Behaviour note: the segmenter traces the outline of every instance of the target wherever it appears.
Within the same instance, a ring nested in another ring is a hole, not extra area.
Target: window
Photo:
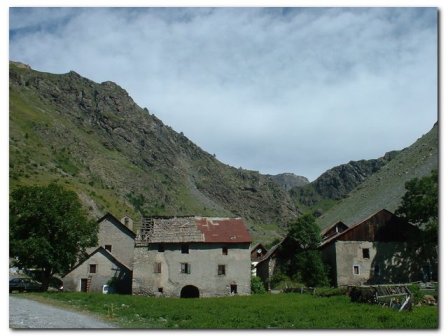
[[[112,245],[105,245],[105,249],[110,252],[112,251]]]
[[[190,264],[186,263],[181,263],[181,273],[188,274],[192,273],[191,272],[191,269]]]
[[[163,287],[159,287],[158,290],[159,293],[163,294]]]
[[[181,247],[181,253],[184,254],[189,254],[189,245],[187,244],[182,244]]]
[[[359,275],[360,273],[360,269],[359,265],[354,265],[353,268],[353,274],[355,275]]]
[[[230,290],[231,294],[237,294],[237,285],[235,284],[231,284],[230,286]]]
[[[95,264],[90,264],[89,267],[89,273],[96,273],[97,271],[97,265]]]
[[[365,259],[370,259],[370,252],[369,248],[363,248],[362,250],[364,260]]]
[[[162,266],[161,262],[157,262],[155,263],[154,264],[154,273],[161,273],[162,267]]]
[[[225,275],[226,273],[226,269],[225,265],[218,265],[218,275]]]
[[[165,251],[165,247],[164,244],[159,244],[158,247],[158,252],[164,252]]]
[[[222,247],[222,255],[228,255],[228,248],[226,247]]]

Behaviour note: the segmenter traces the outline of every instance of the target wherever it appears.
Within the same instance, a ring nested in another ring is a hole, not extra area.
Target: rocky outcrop
[[[305,177],[296,175],[292,173],[281,173],[283,174],[272,175],[268,175],[271,179],[285,190],[288,191],[295,187],[298,187],[306,185],[310,183],[308,179]]]
[[[146,109],[138,106],[124,89],[112,82],[96,83],[81,76],[74,71],[60,75],[39,72],[10,63],[10,159],[11,186],[28,181],[45,183],[54,180],[65,183],[89,200],[88,208],[96,211],[113,211],[117,216],[127,212],[134,215],[174,215],[241,216],[256,227],[259,223],[283,225],[298,215],[298,211],[287,192],[268,177],[257,172],[234,168],[222,163],[193,143],[185,136],[174,131]]]

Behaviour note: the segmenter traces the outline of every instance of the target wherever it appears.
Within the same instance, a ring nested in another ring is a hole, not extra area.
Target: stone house
[[[419,251],[413,243],[420,230],[387,210],[383,209],[368,218],[349,228],[340,222],[323,231],[325,240],[320,245],[323,260],[330,268],[331,283],[336,286],[389,283],[404,283],[421,280],[422,268],[422,262],[419,257]]]
[[[260,260],[258,260],[255,266],[255,275],[259,277],[263,282],[267,290],[271,290],[271,280],[276,268],[278,261],[277,256],[278,250],[281,246],[281,242],[267,251]]]
[[[221,296],[237,294],[250,294],[251,272],[250,248],[251,238],[242,218],[210,218],[189,216],[187,217],[153,217],[144,219],[140,233],[136,238],[134,254],[132,293],[138,295],[160,295],[176,297],[202,297]]]
[[[116,290],[120,293],[131,293],[132,281],[132,269],[134,254],[135,235],[132,230],[132,221],[127,221],[128,226],[125,225],[109,213],[98,220],[98,246],[93,248],[87,249],[88,256],[72,268],[72,270],[63,277],[64,286],[64,290],[70,291],[101,292],[103,285],[106,285],[109,281],[113,281]]]

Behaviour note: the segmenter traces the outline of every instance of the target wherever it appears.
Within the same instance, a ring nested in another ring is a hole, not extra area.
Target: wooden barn
[[[383,209],[368,218],[353,226],[345,228],[340,221],[323,231],[323,241],[320,246],[324,262],[330,267],[330,274],[333,285],[338,286],[391,283],[403,283],[420,280],[428,276],[428,261],[421,258],[419,249],[413,243],[420,231],[417,227],[405,221],[387,210]]]

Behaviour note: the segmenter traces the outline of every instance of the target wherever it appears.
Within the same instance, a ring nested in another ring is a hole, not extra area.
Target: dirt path
[[[98,319],[86,315],[65,310],[48,305],[36,302],[31,300],[10,295],[9,298],[9,327],[15,329],[29,328],[48,329],[66,329],[64,328],[75,329],[83,328],[90,329],[95,329],[118,328],[110,323],[103,322]]]

